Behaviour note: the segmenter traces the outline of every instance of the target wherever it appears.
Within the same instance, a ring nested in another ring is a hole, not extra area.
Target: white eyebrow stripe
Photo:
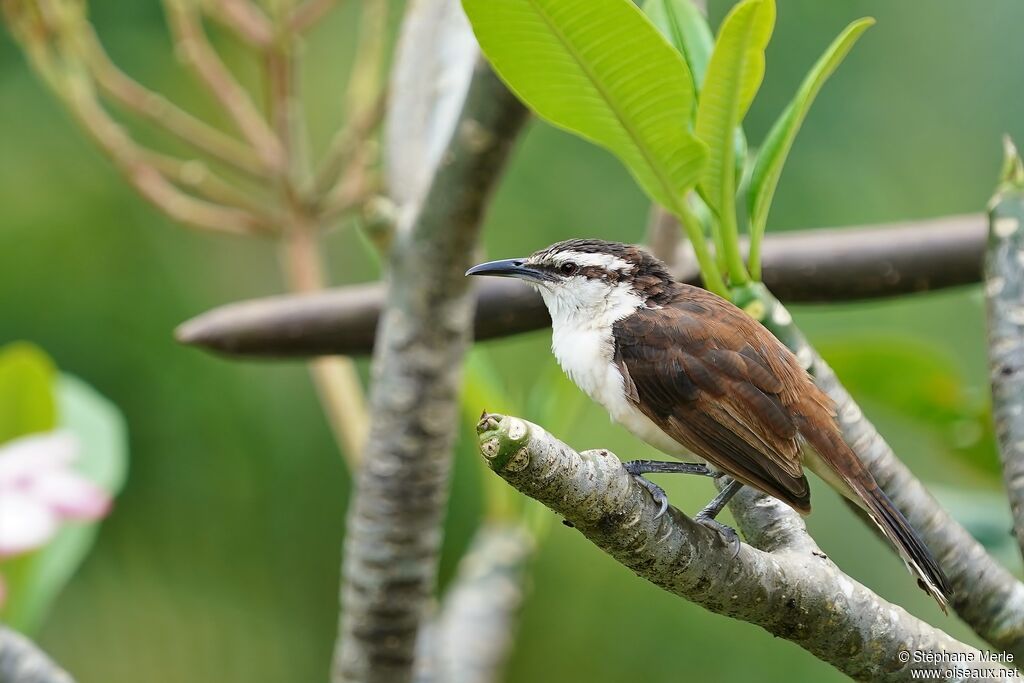
[[[553,259],[556,264],[560,264],[571,261],[582,267],[591,266],[600,267],[612,271],[623,271],[628,272],[632,270],[632,264],[616,256],[606,253],[585,252],[573,251],[566,251],[555,254]]]

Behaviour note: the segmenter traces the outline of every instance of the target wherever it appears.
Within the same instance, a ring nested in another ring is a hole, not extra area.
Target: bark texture
[[[533,556],[535,544],[532,534],[521,524],[487,523],[477,531],[472,545],[460,561],[458,572],[447,592],[437,616],[421,639],[417,661],[417,683],[499,683],[503,678],[505,664],[512,648],[520,611],[526,594],[525,584],[528,565]]]
[[[482,453],[489,467],[518,490],[536,499],[564,517],[597,546],[642,577],[664,589],[721,614],[753,623],[800,646],[858,681],[909,681],[912,668],[938,670],[941,678],[965,667],[954,660],[980,662],[984,655],[882,599],[841,572],[815,545],[805,533],[802,520],[794,513],[777,509],[782,504],[758,495],[747,501],[739,518],[742,529],[758,547],[742,544],[737,556],[720,535],[674,509],[657,519],[658,506],[612,454],[603,450],[578,453],[537,426],[517,418],[487,414],[478,426]],[[1001,680],[1001,664],[988,662],[979,674],[953,677],[962,680]],[[941,661],[916,661],[923,656]]]
[[[483,63],[475,71],[459,120],[416,218],[408,230],[397,233],[389,271],[388,294],[374,352],[370,434],[347,527],[343,569],[341,633],[334,666],[335,681],[388,682],[410,680],[418,630],[434,589],[448,489],[451,452],[458,424],[458,394],[463,356],[471,338],[472,302],[464,272],[472,263],[486,202],[527,112]]]
[[[989,555],[978,541],[943,509],[911,471],[896,457],[891,448],[868,420],[824,360],[815,354],[812,371],[818,384],[835,400],[844,437],[872,473],[877,482],[922,536],[953,585],[955,594],[950,604],[957,613],[977,634],[997,648],[1014,654],[1019,662],[1024,656],[1024,585]]]
[[[764,325],[792,351],[813,376],[816,382],[834,401],[844,438],[893,502],[919,532],[954,587],[955,594],[950,604],[963,620],[981,637],[1002,651],[1013,653],[1019,662],[1024,655],[1024,585],[989,555],[981,544],[942,508],[910,470],[902,463],[842,385],[833,371],[809,344],[785,308],[763,285],[753,284],[735,296],[735,303]]]
[[[1003,182],[991,204],[989,239],[985,262],[985,289],[988,306],[989,350],[994,419],[1003,469],[1003,474],[1014,522],[1014,534],[1024,555],[1024,224],[1024,169],[1015,149],[1008,142],[1007,167]]]
[[[74,683],[73,678],[56,664],[31,641],[19,633],[0,625],[0,683]]]

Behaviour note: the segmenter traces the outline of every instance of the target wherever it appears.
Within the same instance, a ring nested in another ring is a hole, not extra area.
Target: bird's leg
[[[728,482],[722,489],[695,517],[695,521],[718,532],[729,542],[733,549],[732,556],[734,559],[740,550],[740,542],[736,531],[730,527],[717,521],[715,518],[742,487],[743,483],[730,478]]]
[[[627,472],[633,476],[635,480],[649,492],[655,502],[661,506],[656,518],[660,517],[666,512],[669,505],[667,495],[661,487],[647,479],[642,475],[653,473],[676,473],[693,474],[703,476],[716,476],[705,464],[693,463],[641,460],[636,460],[622,463]]]
[[[640,476],[651,473],[680,473],[704,476],[715,476],[716,473],[709,469],[705,464],[668,461],[635,460],[622,463],[627,471],[634,476]]]

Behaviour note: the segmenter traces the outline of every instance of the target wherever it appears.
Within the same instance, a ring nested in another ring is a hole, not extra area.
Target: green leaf
[[[642,7],[644,12],[667,40],[680,52],[687,64],[698,94],[704,79],[713,44],[713,37],[704,16],[691,0],[647,0]]]
[[[724,20],[715,44],[709,65],[697,111],[695,132],[698,138],[708,145],[709,156],[707,166],[698,185],[700,192],[711,209],[720,215],[726,207],[733,204],[735,191],[734,157],[735,153],[734,130],[742,121],[761,83],[765,68],[764,52],[774,27],[775,7],[773,0],[745,0],[734,7]]]
[[[680,53],[686,61],[693,78],[696,92],[699,94],[704,80],[714,41],[711,31],[703,14],[691,0],[648,0],[643,6],[644,11],[658,29]],[[737,180],[742,176],[746,155],[747,145],[742,127],[737,127],[735,134],[735,163]]]
[[[760,271],[759,254],[770,206],[785,162],[794,140],[816,96],[825,82],[845,58],[861,35],[876,22],[873,18],[863,18],[852,23],[836,38],[819,59],[805,78],[793,99],[772,127],[759,151],[751,177],[748,205],[751,229],[750,271],[759,279]]]
[[[98,523],[68,523],[49,544],[35,552],[6,561],[0,567],[8,585],[9,597],[0,616],[8,624],[25,633],[36,632],[57,596],[86,556],[94,541],[98,530]],[[58,426],[77,436],[81,449],[74,468],[112,495],[122,488],[127,474],[127,443],[124,421],[115,407],[82,381],[63,374],[58,380],[57,391],[60,420]]]
[[[0,351],[0,443],[28,434],[49,431],[56,425],[56,411],[53,386],[56,374],[56,369],[51,359],[34,345],[19,342],[3,347]]]
[[[692,80],[684,60],[630,0],[462,0],[481,47],[499,75],[530,108],[549,122],[606,148],[621,160],[651,198],[676,213],[685,193],[695,185],[705,162],[706,152],[703,145],[686,129],[695,103]]]

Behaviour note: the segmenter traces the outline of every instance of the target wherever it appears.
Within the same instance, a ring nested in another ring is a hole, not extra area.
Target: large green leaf
[[[630,0],[462,0],[481,47],[499,75],[530,108],[549,122],[598,144],[617,155],[651,198],[677,213],[685,192],[695,185],[705,162],[705,147],[687,130],[695,100],[692,81],[684,60]]]
[[[691,0],[647,0],[643,6],[644,12],[658,29],[676,48],[684,58],[689,68],[696,90],[699,92],[704,79],[713,44],[713,37],[706,20],[701,12]]]
[[[0,443],[28,434],[52,430],[56,422],[56,411],[53,386],[56,375],[56,370],[51,358],[31,344],[19,342],[8,345],[0,349]]]
[[[756,278],[760,274],[759,248],[765,229],[769,209],[785,162],[794,140],[813,102],[824,83],[841,63],[859,38],[875,21],[871,18],[863,18],[852,23],[836,38],[819,59],[805,78],[793,99],[772,127],[759,151],[752,173],[748,198],[748,211],[750,219],[751,235],[750,269]]]
[[[734,131],[743,119],[761,83],[765,68],[764,52],[774,27],[775,7],[773,0],[745,0],[733,8],[724,20],[718,35],[708,67],[697,111],[695,130],[697,137],[708,145],[708,163],[698,185],[702,197],[720,217],[726,212],[734,214],[735,191],[736,181],[734,171],[735,152]]]
[[[696,92],[699,94],[704,80],[714,41],[711,31],[703,14],[691,0],[647,0],[643,6],[643,10],[662,34],[680,52],[687,64],[692,75]],[[737,127],[735,133],[735,163],[737,183],[742,176],[746,159],[747,144],[742,127]]]
[[[95,539],[99,523],[68,523],[49,544],[39,550],[4,562],[0,567],[8,585],[8,600],[0,614],[4,622],[23,632],[30,633],[36,631],[59,593],[84,559]],[[124,421],[115,407],[86,384],[73,377],[62,375],[57,384],[59,427],[74,434],[80,443],[79,457],[75,464],[75,469],[112,495],[123,487],[127,469],[127,445]]]

